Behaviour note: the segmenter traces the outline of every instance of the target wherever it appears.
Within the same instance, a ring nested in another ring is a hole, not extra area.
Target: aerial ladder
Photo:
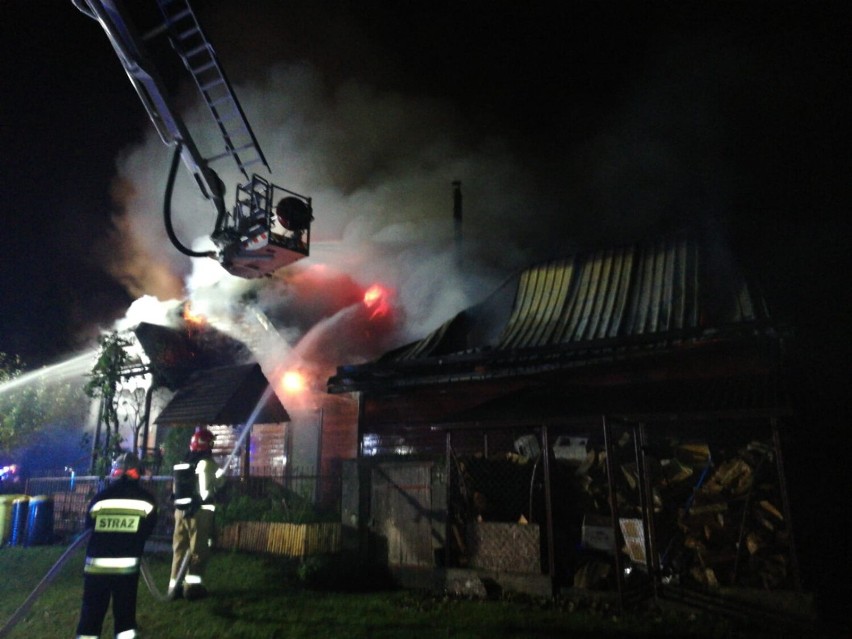
[[[313,219],[311,198],[283,188],[252,172],[253,168],[270,168],[222,67],[188,0],[154,0],[156,8],[149,1],[133,0],[127,5],[118,0],[71,0],[76,8],[99,23],[104,30],[163,143],[175,151],[167,184],[164,207],[164,223],[170,239],[178,250],[190,257],[214,257],[231,274],[245,278],[270,276],[279,269],[309,255],[311,223]],[[224,147],[210,157],[203,157],[182,119],[172,104],[166,86],[155,65],[151,44],[166,39],[191,77],[218,128]],[[171,196],[179,158],[191,173],[204,197],[212,203],[217,215],[211,237],[217,251],[196,251],[182,244],[175,234],[171,218]],[[245,180],[236,186],[235,204],[228,210],[225,201],[225,185],[211,165],[231,157]]]

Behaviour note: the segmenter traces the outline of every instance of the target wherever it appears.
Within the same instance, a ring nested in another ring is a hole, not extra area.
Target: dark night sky
[[[362,3],[198,2],[195,6],[233,82],[258,74],[272,61],[307,59],[321,69],[330,84],[355,77],[376,87],[416,97],[436,97],[453,102],[474,136],[498,130],[519,158],[530,158],[539,179],[558,198],[562,187],[574,203],[595,208],[602,189],[624,209],[625,229],[649,207],[663,207],[655,215],[656,225],[691,215],[705,204],[714,223],[760,277],[777,315],[796,324],[828,357],[847,341],[849,330],[820,332],[828,324],[848,323],[848,289],[838,279],[849,229],[849,152],[842,128],[849,116],[850,3],[714,2],[571,2],[552,7],[504,2],[436,3]],[[115,159],[128,144],[141,140],[150,125],[101,29],[67,2],[6,0],[0,4],[2,102],[0,106],[0,202],[3,222],[0,282],[0,351],[17,353],[36,366],[73,350],[93,334],[89,329],[121,315],[132,298],[100,266],[98,247],[108,230]],[[663,204],[616,180],[584,189],[588,166],[570,152],[599,144],[622,145],[644,173],[633,179],[673,193]],[[571,234],[579,241],[619,236],[613,217],[598,229],[566,228],[567,222],[553,221],[553,234]],[[640,162],[647,140],[687,149],[676,167],[654,166],[653,149]]]

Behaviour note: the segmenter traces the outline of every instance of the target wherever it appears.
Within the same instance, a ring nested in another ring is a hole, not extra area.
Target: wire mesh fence
[[[544,524],[543,492],[544,480],[540,436],[535,429],[468,433],[458,436],[451,432],[448,443],[448,457],[450,464],[448,493],[449,565],[454,566],[529,573],[547,572],[547,529]]]
[[[548,426],[450,430],[446,432],[447,506],[446,565],[549,574],[559,586],[612,590],[629,575],[628,583],[644,589],[652,575],[668,584],[689,582],[700,587],[745,584],[769,589],[790,587],[797,580],[778,457],[780,449],[769,421],[720,426],[701,422],[643,423],[608,420]]]

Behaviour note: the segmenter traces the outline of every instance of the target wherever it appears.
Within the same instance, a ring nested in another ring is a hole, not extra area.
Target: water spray
[[[246,422],[242,431],[233,449],[223,465],[216,473],[217,478],[223,476],[246,439],[259,415],[260,412],[270,397],[273,391],[272,385],[268,385],[259,399],[253,411]]]
[[[5,624],[0,629],[0,638],[5,637],[26,614],[43,592],[55,579],[60,570],[70,558],[76,549],[80,548],[92,533],[92,529],[87,529],[78,536],[49,571],[25,601]],[[216,473],[216,477],[222,477],[245,441],[261,411],[273,392],[273,385],[268,385],[262,394],[244,426],[243,430],[234,447],[224,464]],[[157,588],[147,562],[143,558],[140,571],[144,582],[153,596],[159,601],[167,601],[168,597],[160,592]],[[63,371],[74,370],[83,362],[89,363],[90,354],[82,354],[56,367],[66,366]],[[191,554],[186,554],[178,572],[177,582],[181,583],[188,569]],[[66,467],[65,471],[70,473],[72,490],[76,473],[72,467]],[[35,371],[41,374],[50,374],[44,371]],[[70,375],[75,373],[64,372],[63,374]]]
[[[0,385],[0,395],[37,382],[45,381],[60,382],[70,378],[81,377],[91,370],[96,354],[96,350],[91,350],[71,357],[65,361],[43,367],[39,369],[21,375]]]

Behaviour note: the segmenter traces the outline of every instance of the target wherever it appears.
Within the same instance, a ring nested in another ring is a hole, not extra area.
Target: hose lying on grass
[[[89,538],[92,533],[92,529],[87,529],[74,540],[36,586],[27,598],[4,625],[0,629],[0,639],[5,638],[28,612],[32,606],[40,597],[46,589],[54,580],[66,563],[73,555]],[[147,562],[143,558],[141,562],[141,572],[143,580],[154,598],[163,603],[168,600],[167,596],[162,594],[157,588]],[[190,556],[189,552],[181,563],[176,582],[181,583],[188,569]]]
[[[22,604],[0,630],[0,639],[5,638],[8,634],[27,613],[32,606],[38,599],[46,588],[51,584],[65,564],[77,549],[84,545],[92,533],[92,529],[87,529],[78,536],[64,552]]]
[[[153,597],[160,602],[164,602],[169,600],[167,595],[162,594],[157,587],[149,566],[146,560],[142,557],[140,570],[143,580]],[[183,559],[176,577],[176,583],[181,584],[185,576],[189,566],[189,561],[191,557],[191,553],[187,553]]]

